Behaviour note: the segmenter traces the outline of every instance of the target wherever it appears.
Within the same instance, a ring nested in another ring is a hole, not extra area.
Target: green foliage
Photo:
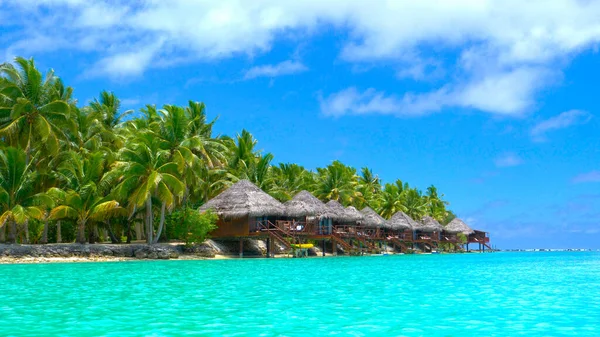
[[[458,243],[461,244],[466,244],[468,240],[468,239],[466,235],[462,233],[458,233],[457,235]]]
[[[232,137],[213,135],[213,127],[218,119],[208,119],[204,103],[191,101],[186,105],[147,105],[136,114],[131,110],[122,110],[119,98],[112,92],[104,90],[88,104],[78,106],[71,87],[66,86],[50,69],[45,75],[37,69],[33,60],[18,57],[13,64],[7,63],[0,64],[0,223],[15,224],[18,233],[8,239],[23,242],[24,224],[29,223],[30,241],[40,240],[37,225],[49,219],[48,243],[56,240],[56,221],[62,220],[62,241],[96,242],[92,228],[108,229],[116,240],[143,235],[148,242],[157,242],[163,233],[169,238],[177,238],[192,242],[202,241],[214,224],[214,215],[199,216],[190,206],[203,204],[240,179],[247,179],[280,201],[285,202],[302,190],[307,190],[323,201],[336,200],[346,206],[354,206],[359,209],[369,206],[386,218],[401,210],[417,220],[428,214],[445,225],[455,217],[441,193],[432,184],[425,192],[400,180],[384,183],[368,166],[358,170],[339,161],[310,171],[295,163],[275,163],[273,154],[260,150],[257,139],[247,129]],[[143,233],[135,233],[136,223],[142,223]]]
[[[217,228],[216,224],[219,217],[213,212],[208,211],[208,212],[201,213],[194,209],[186,207],[178,210],[169,215],[167,220],[165,221],[170,238],[184,241],[186,245],[191,245],[201,243],[208,237],[208,233]]]

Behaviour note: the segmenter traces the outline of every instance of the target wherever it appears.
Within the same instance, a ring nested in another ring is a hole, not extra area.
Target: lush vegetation
[[[44,75],[36,68],[33,59],[16,58],[15,63],[0,64],[0,241],[39,243],[70,241],[84,242],[145,240],[150,243],[173,238],[194,242],[204,238],[214,222],[214,215],[198,216],[190,212],[240,179],[248,179],[281,201],[288,200],[301,190],[307,189],[324,201],[335,199],[347,206],[352,205],[360,209],[368,205],[387,218],[399,210],[416,219],[429,214],[444,224],[454,217],[447,208],[448,204],[433,185],[424,192],[401,181],[383,184],[369,168],[355,169],[338,161],[312,172],[297,164],[287,163],[273,164],[274,155],[257,150],[257,141],[250,132],[243,130],[233,138],[212,134],[215,120],[208,120],[204,103],[190,101],[187,106],[165,105],[161,107],[149,105],[137,112],[121,109],[119,100],[113,93],[104,91],[90,104],[81,107],[71,90],[51,70]]]

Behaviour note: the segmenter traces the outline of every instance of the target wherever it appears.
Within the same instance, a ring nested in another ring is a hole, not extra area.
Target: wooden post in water
[[[270,258],[271,256],[271,242],[270,238],[267,238],[266,242],[267,248],[267,257]]]
[[[326,256],[326,242],[323,238],[322,243],[322,256]]]
[[[243,252],[244,240],[245,239],[241,238],[239,244],[239,257],[242,258],[243,258]]]

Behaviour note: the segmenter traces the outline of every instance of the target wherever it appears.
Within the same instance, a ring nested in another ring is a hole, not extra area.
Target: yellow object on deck
[[[306,249],[312,248],[315,246],[312,244],[291,244],[292,249],[293,248],[297,248]]]

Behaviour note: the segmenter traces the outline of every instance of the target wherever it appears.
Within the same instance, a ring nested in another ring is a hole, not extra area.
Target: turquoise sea
[[[504,253],[482,254],[277,259],[216,260],[200,261],[168,261],[19,265],[0,265],[0,336],[176,336],[189,335],[212,336],[315,336],[323,335],[364,336],[600,336],[600,254],[589,252],[568,253]]]

